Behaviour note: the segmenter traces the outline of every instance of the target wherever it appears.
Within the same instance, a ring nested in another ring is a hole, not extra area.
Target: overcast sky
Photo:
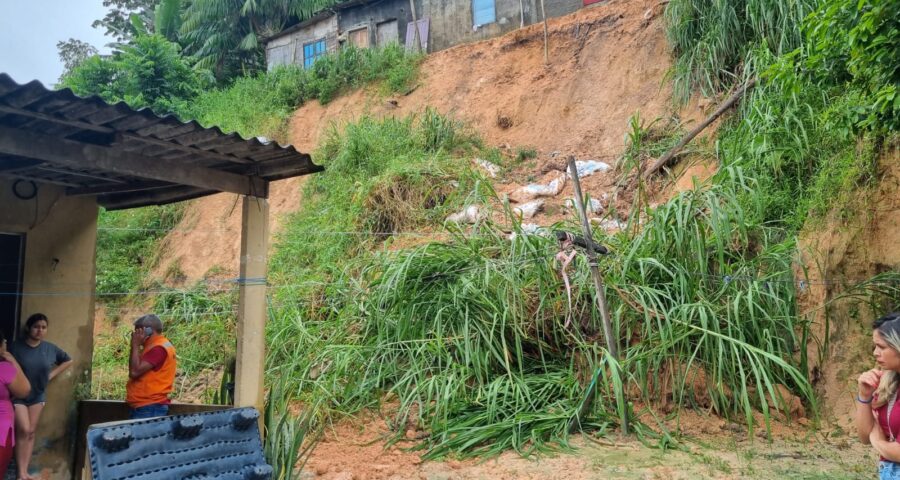
[[[103,30],[90,27],[93,21],[103,17],[107,11],[100,0],[0,0],[0,72],[7,73],[17,82],[22,83],[37,79],[49,86],[56,83],[63,69],[57,53],[56,45],[58,41],[74,38],[90,43],[104,54],[110,50],[104,46],[113,40],[104,36]]]

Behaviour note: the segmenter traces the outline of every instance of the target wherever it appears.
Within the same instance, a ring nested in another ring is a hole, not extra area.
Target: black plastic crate
[[[90,427],[87,437],[93,480],[269,480],[273,469],[266,463],[258,427],[259,412],[252,408],[242,408],[221,411],[102,424]]]

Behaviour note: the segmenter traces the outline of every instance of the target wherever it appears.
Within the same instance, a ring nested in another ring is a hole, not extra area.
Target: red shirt
[[[142,355],[142,360],[152,365],[154,371],[158,371],[162,366],[167,356],[166,349],[160,346],[155,346]],[[171,400],[167,399],[159,404],[170,404]]]
[[[890,417],[888,420],[888,410],[889,402],[877,408],[873,409],[875,413],[880,427],[889,441],[893,437],[894,441],[900,437],[900,400],[894,402],[895,403],[894,407],[890,413]]]
[[[143,354],[142,361],[145,361],[153,366],[153,371],[158,371],[167,357],[167,352],[163,347],[157,346],[152,348],[147,352]]]

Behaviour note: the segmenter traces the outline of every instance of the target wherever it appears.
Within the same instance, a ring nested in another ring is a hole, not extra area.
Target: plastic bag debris
[[[482,169],[492,178],[494,178],[498,176],[500,172],[500,167],[493,163],[476,157],[473,161],[474,164]]]
[[[446,219],[446,221],[456,223],[474,224],[481,219],[481,211],[477,205],[472,205],[459,212],[449,215]]]
[[[528,202],[513,208],[513,212],[517,215],[522,219],[529,219],[533,217],[539,211],[543,208],[544,204],[544,200],[533,200],[535,201]]]
[[[612,167],[608,164],[604,162],[593,160],[589,160],[585,161],[576,161],[576,169],[579,176],[581,178],[587,177],[596,173],[609,171]]]
[[[537,197],[552,197],[558,195],[562,190],[566,182],[566,175],[560,175],[552,181],[547,184],[530,184],[513,193],[514,200],[521,201],[525,201]]]

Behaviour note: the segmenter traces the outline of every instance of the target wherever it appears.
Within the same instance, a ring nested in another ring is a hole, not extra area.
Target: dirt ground
[[[799,429],[784,429],[772,440],[748,436],[744,428],[724,422],[697,422],[712,426],[716,433],[701,433],[684,437],[678,447],[666,450],[643,444],[632,438],[573,435],[570,450],[528,459],[511,452],[486,460],[462,460],[424,461],[412,450],[415,441],[405,441],[386,448],[382,439],[386,432],[384,421],[370,420],[366,422],[345,423],[328,431],[302,472],[301,478],[331,480],[382,480],[416,479],[429,480],[525,479],[682,479],[708,478],[721,479],[769,479],[773,478],[840,479],[874,478],[877,457],[869,448],[850,439],[845,431],[838,429],[814,433]]]

